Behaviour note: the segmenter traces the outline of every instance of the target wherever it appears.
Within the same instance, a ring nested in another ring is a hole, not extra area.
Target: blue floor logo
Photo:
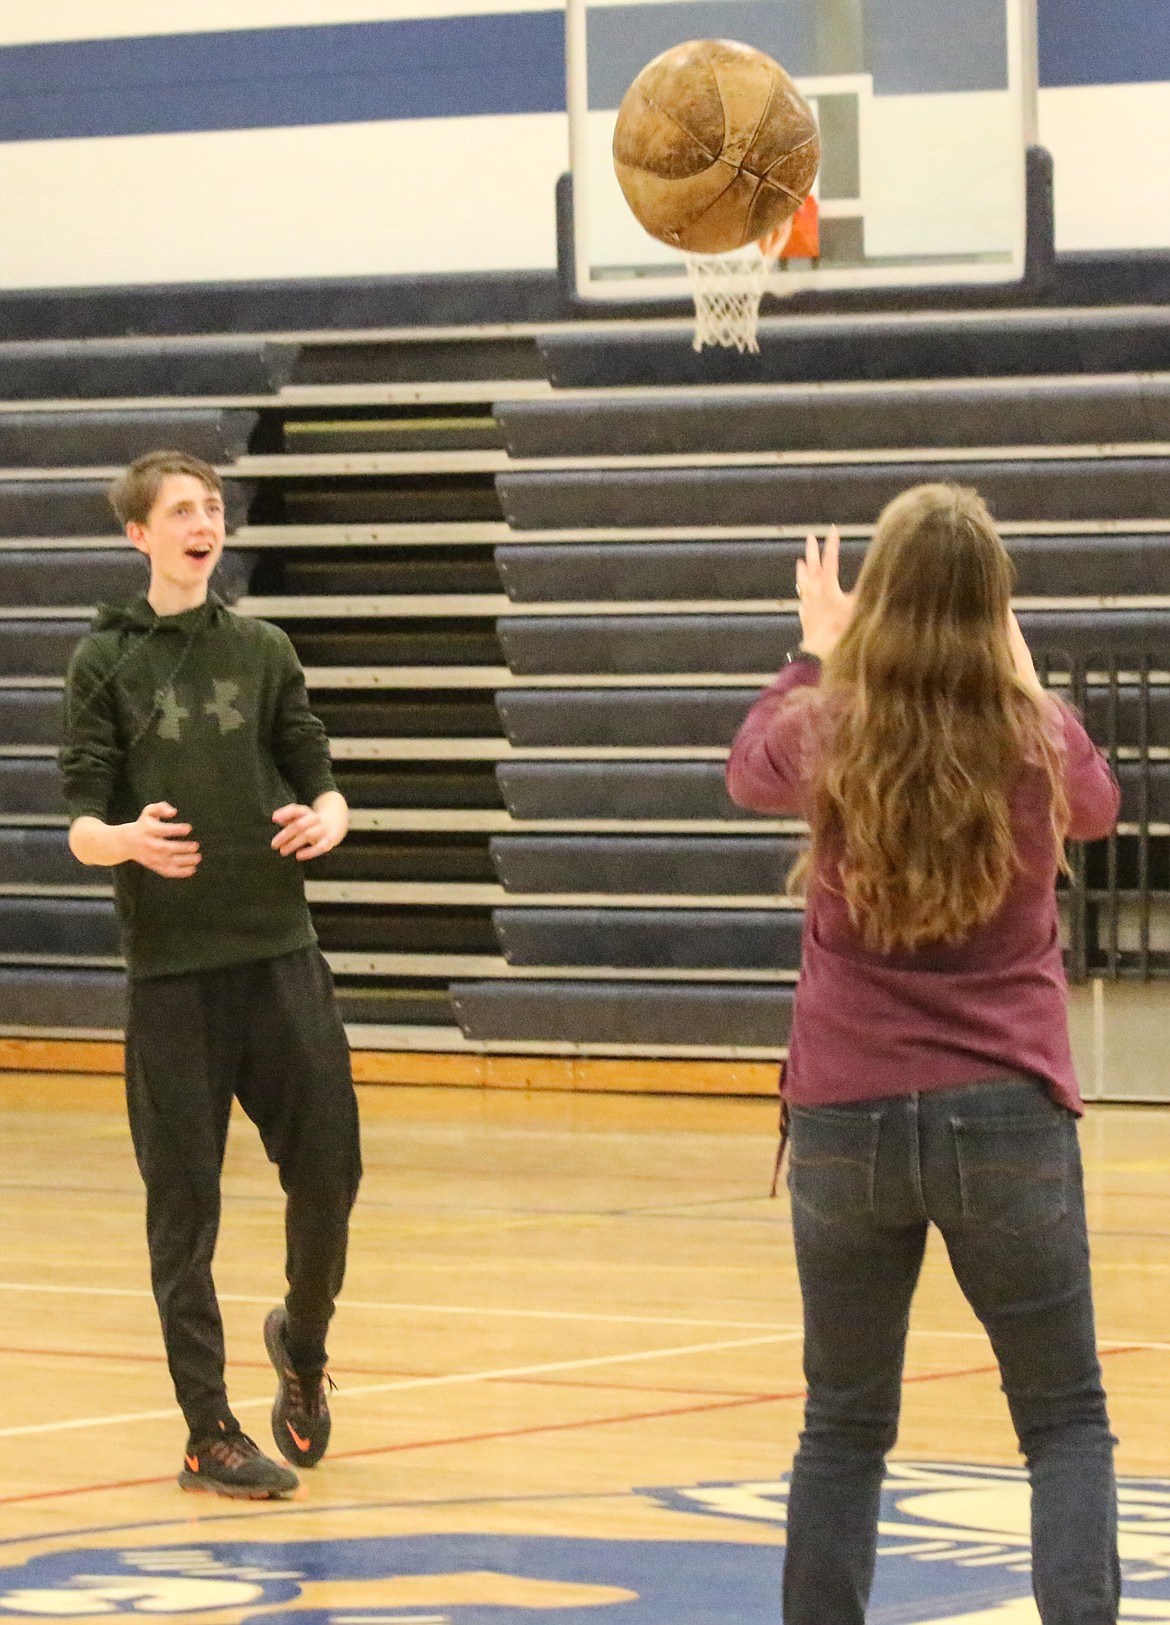
[[[1030,1587],[1030,1493],[1023,1469],[895,1462],[889,1465],[883,1491],[879,1527],[879,1561],[869,1620],[900,1625],[1039,1625]],[[1170,1621],[1170,1480],[1130,1479],[1119,1484],[1119,1540],[1125,1597],[1121,1619],[1134,1622]],[[650,1492],[664,1505],[783,1527],[786,1513],[787,1481],[716,1484]]]
[[[98,1619],[112,1615],[195,1616],[212,1625],[508,1625],[723,1625],[778,1625],[786,1483],[782,1481],[708,1484],[640,1492],[664,1508],[704,1515],[702,1540],[638,1540],[451,1534],[303,1541],[280,1538],[274,1518],[261,1541],[61,1550],[0,1570],[0,1620]],[[1030,1594],[1027,1479],[1017,1470],[899,1462],[891,1466],[883,1495],[878,1576],[869,1619],[872,1625],[1039,1625]],[[1121,1547],[1125,1577],[1124,1625],[1170,1625],[1170,1481],[1129,1479],[1121,1484]],[[746,1539],[748,1525],[773,1528],[776,1540]],[[727,1540],[711,1539],[711,1517],[727,1520]]]

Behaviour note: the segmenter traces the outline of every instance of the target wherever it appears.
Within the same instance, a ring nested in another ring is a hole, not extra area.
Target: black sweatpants
[[[153,1286],[176,1397],[193,1434],[233,1421],[225,1390],[223,1329],[211,1271],[220,1218],[220,1179],[233,1096],[256,1125],[286,1194],[287,1346],[298,1367],[323,1365],[326,1333],[344,1274],[349,1216],[361,1175],[357,1109],[348,1050],[327,966],[316,946],[282,956],[211,971],[131,980],[126,1049],[127,1098],[131,1133],[147,1196],[147,1230]]]

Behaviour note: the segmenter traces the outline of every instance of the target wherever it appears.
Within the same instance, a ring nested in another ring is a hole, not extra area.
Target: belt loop
[[[913,1125],[914,1137],[912,1175],[913,1186],[922,1215],[926,1216],[926,1205],[923,1184],[922,1157],[921,1110],[922,1091],[913,1091],[910,1096],[913,1107]]]

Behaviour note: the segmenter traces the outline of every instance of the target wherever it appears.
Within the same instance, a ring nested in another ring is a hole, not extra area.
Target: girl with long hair
[[[852,595],[838,585],[838,536],[830,531],[822,553],[811,536],[796,570],[803,643],[746,717],[728,760],[727,784],[734,801],[757,812],[806,817],[812,839],[797,876],[806,893],[802,957],[783,1084],[795,1249],[803,1302],[807,1403],[788,1499],[784,1594],[785,1625],[862,1625],[873,1579],[884,1459],[896,1440],[908,1315],[931,1223],[941,1232],[959,1285],[990,1337],[1032,1488],[1033,1591],[1044,1625],[1115,1625],[1119,1593],[1113,1448],[1096,1346],[1076,1118],[1083,1112],[1070,1052],[1055,884],[1066,841],[1103,838],[1116,824],[1119,786],[1072,710],[1043,688],[1011,608],[1012,564],[977,493],[945,484],[905,491],[883,511]]]

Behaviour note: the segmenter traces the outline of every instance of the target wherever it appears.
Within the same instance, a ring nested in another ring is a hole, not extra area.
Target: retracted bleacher
[[[386,1049],[775,1058],[783,1053],[799,954],[800,907],[783,890],[802,832],[794,822],[748,816],[726,798],[722,764],[741,715],[798,638],[792,575],[807,526],[842,525],[844,573],[852,579],[881,504],[917,479],[956,478],[988,496],[1017,565],[1020,622],[1053,684],[1080,704],[1124,784],[1120,834],[1078,854],[1061,902],[1071,975],[1147,979],[1170,972],[1170,324],[1164,310],[1126,307],[781,318],[764,322],[759,357],[693,352],[681,324],[665,321],[361,335],[0,344],[0,1030],[14,1035],[117,1033],[124,1015],[123,985],[108,877],[71,859],[54,763],[64,666],[94,603],[141,590],[141,560],[116,536],[102,490],[113,470],[148,446],[179,444],[215,462],[227,477],[233,534],[220,585],[242,611],[278,621],[297,645],[354,817],[349,841],[311,869],[310,902],[355,1044]]]

